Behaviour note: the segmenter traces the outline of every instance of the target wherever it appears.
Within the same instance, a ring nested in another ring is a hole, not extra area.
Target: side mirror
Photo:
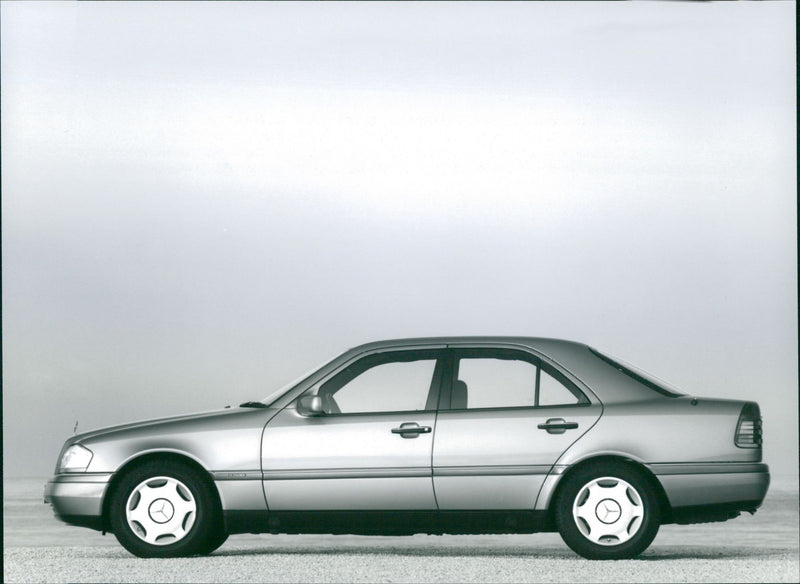
[[[296,409],[299,414],[305,416],[318,416],[323,414],[322,403],[321,397],[314,395],[306,395],[299,399],[296,405]]]

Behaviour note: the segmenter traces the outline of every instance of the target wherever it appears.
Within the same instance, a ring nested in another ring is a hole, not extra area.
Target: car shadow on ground
[[[526,558],[541,557],[566,558],[575,555],[569,550],[532,550],[499,548],[493,549],[465,547],[403,547],[387,546],[351,547],[320,549],[311,547],[307,548],[273,547],[268,547],[242,550],[228,550],[220,549],[211,556],[239,556],[269,554],[274,555],[374,555],[379,556],[391,555],[401,557],[460,557],[464,556],[477,557],[515,557]]]
[[[435,548],[427,547],[408,547],[380,546],[331,548],[323,549],[311,547],[307,548],[266,546],[262,548],[218,550],[209,557],[217,557],[270,555],[321,556],[361,555],[440,558],[445,557],[480,557],[493,558],[497,557],[539,559],[581,559],[569,549],[527,549],[498,547],[494,548],[477,548],[468,546]],[[688,549],[669,548],[649,550],[637,559],[643,561],[657,561],[695,559],[710,560],[717,559],[728,560],[733,559],[782,557],[795,551],[788,548],[721,548],[705,547]]]
[[[697,549],[651,550],[636,559],[645,561],[684,560],[688,559],[709,560],[719,559],[723,560],[740,559],[757,559],[782,558],[788,555],[796,555],[797,549],[788,548],[758,548],[754,547],[740,548],[710,548]]]

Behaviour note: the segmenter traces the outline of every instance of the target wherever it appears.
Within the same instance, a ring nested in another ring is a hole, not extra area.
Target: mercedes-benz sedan
[[[232,534],[244,532],[362,534],[523,533],[558,531],[568,546],[582,556],[595,559],[632,558],[648,547],[662,524],[723,521],[758,509],[770,484],[767,465],[763,464],[760,408],[755,402],[689,397],[636,368],[580,343],[552,339],[507,337],[452,337],[385,341],[355,347],[269,398],[217,411],[120,425],[76,435],[67,440],[58,458],[56,474],[45,487],[45,498],[64,522],[113,533],[124,547],[141,558],[212,553]]]

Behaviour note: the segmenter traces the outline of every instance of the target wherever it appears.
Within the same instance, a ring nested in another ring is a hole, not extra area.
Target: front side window
[[[449,409],[469,409],[535,407],[573,405],[589,402],[586,397],[549,364],[544,364],[536,357],[512,350],[494,349],[465,349],[457,352],[453,364]],[[447,407],[447,401],[442,404]]]
[[[435,401],[435,393],[438,389],[438,379],[442,366],[437,367],[437,355],[421,352],[403,352],[394,354],[377,354],[366,357],[349,366],[321,386],[317,393],[322,399],[323,411],[328,414],[344,414],[413,411],[433,409]]]

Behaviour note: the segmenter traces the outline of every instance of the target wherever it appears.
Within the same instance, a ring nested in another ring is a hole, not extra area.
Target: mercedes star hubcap
[[[634,487],[624,480],[614,477],[602,477],[589,482],[579,491],[573,506],[573,517],[578,528],[584,537],[597,544],[604,545],[618,545],[631,539],[640,529],[644,516],[644,508],[641,497]]]
[[[147,479],[138,485],[129,496],[126,506],[126,519],[132,531],[142,540],[153,545],[165,545],[176,542],[185,537],[193,525],[197,514],[197,506],[191,491],[180,481],[171,477],[160,476]]]

